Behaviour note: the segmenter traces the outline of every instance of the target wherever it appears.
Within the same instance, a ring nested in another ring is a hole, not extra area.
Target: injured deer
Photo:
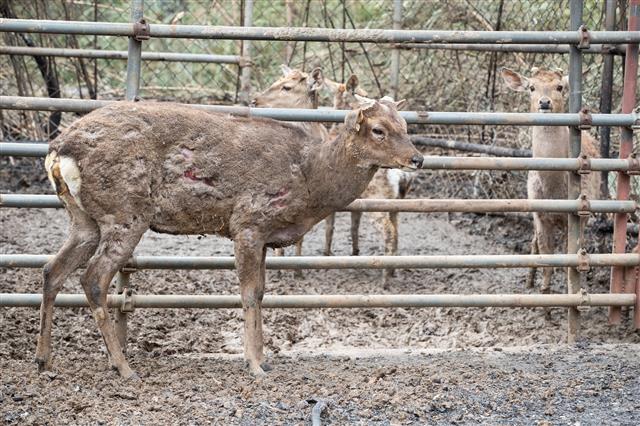
[[[530,96],[530,112],[561,113],[565,111],[566,96],[568,92],[568,77],[562,75],[562,71],[533,68],[531,77],[525,77],[507,68],[503,68],[501,72],[502,78],[510,89],[520,92],[528,91]],[[553,254],[556,247],[556,239],[560,237],[566,244],[567,214],[533,213],[534,234],[531,244],[531,254]],[[531,130],[531,140],[533,157],[565,158],[569,156],[569,129],[565,126],[534,126]],[[567,172],[550,171],[529,171],[527,182],[528,199],[567,199]],[[600,173],[589,173],[581,193],[586,194],[589,199],[598,199],[600,183]],[[582,131],[582,153],[590,158],[597,157],[599,152],[596,140],[588,132]],[[553,268],[544,268],[541,292],[549,293]],[[534,287],[536,268],[531,268],[527,280],[527,287]]]
[[[406,123],[398,113],[394,101],[384,98],[379,101],[368,100],[346,115],[344,128],[333,139],[321,143],[296,126],[274,120],[242,117],[205,111],[174,103],[119,102],[97,110],[76,121],[51,144],[45,164],[50,180],[71,218],[70,234],[60,251],[44,267],[40,330],[35,360],[41,370],[51,367],[51,332],[54,300],[67,277],[80,266],[87,264],[80,281],[106,346],[111,364],[124,378],[136,378],[124,356],[107,309],[107,291],[114,274],[126,264],[146,230],[172,234],[217,234],[234,240],[235,265],[239,280],[244,319],[244,355],[252,374],[260,376],[269,369],[264,360],[261,304],[265,288],[265,259],[267,247],[284,247],[297,241],[314,225],[336,210],[342,209],[362,193],[380,166],[414,170],[420,168],[423,158],[408,139]]]
[[[365,198],[404,199],[411,187],[413,177],[408,173],[398,169],[382,169],[377,171],[372,180],[360,197]],[[366,92],[358,87],[359,82],[357,76],[351,75],[345,84],[339,84],[331,81],[327,81],[334,92],[334,108],[340,110],[349,110],[358,106],[357,96],[367,96]],[[398,247],[398,212],[385,213],[381,212],[372,212],[372,216],[376,227],[381,229],[384,239],[385,255],[396,255]],[[362,212],[351,212],[351,221],[352,255],[359,255],[359,229]],[[334,230],[334,215],[327,218],[327,224],[325,232],[325,247],[324,254],[330,256]],[[385,287],[396,272],[392,269],[385,269],[383,273]],[[338,133],[343,124],[335,124],[329,132],[332,136]]]

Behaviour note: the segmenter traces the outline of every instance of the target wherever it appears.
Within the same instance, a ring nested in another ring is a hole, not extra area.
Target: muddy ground
[[[228,424],[310,424],[314,400],[326,402],[322,423],[425,424],[469,423],[510,424],[640,424],[640,336],[626,316],[621,326],[607,326],[607,309],[593,308],[583,313],[583,338],[577,347],[565,346],[565,309],[386,309],[266,310],[265,317],[266,348],[274,370],[262,383],[254,383],[241,363],[241,312],[237,310],[137,310],[130,316],[129,360],[142,377],[141,384],[123,383],[108,367],[104,347],[88,309],[58,309],[53,333],[55,373],[38,375],[32,362],[38,326],[38,310],[24,308],[0,309],[0,419],[7,424]],[[510,293],[535,291],[523,288],[526,270],[401,270],[389,289],[383,289],[380,271],[305,271],[303,278],[295,280],[291,272],[268,272],[268,294]],[[400,254],[491,254],[526,253],[530,237],[530,220],[518,216],[435,215],[401,214]],[[69,223],[62,210],[0,209],[0,244],[2,253],[54,254],[62,243]],[[138,294],[237,294],[237,280],[233,271],[142,271],[133,273],[132,283]],[[215,237],[177,237],[147,233],[135,254],[192,255],[231,255],[232,243]],[[0,270],[0,292],[40,292],[40,270]],[[382,247],[378,231],[365,219],[361,231],[361,254],[381,254]],[[42,182],[6,177],[3,171],[0,191],[44,193]],[[334,254],[349,255],[348,214],[338,214]],[[321,255],[324,230],[321,224],[305,239],[304,254]],[[595,270],[586,275],[588,292],[607,292],[607,270]],[[81,293],[76,274],[66,285],[64,293]],[[564,291],[564,272],[555,274],[554,291]],[[420,197],[428,194],[428,179],[421,179]],[[592,236],[592,248],[602,243]]]

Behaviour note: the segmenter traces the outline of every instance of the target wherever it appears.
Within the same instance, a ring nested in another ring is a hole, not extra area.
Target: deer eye
[[[382,129],[378,128],[373,128],[372,131],[374,135],[379,136],[384,136],[384,131]]]
[[[282,90],[286,91],[290,91],[292,88],[292,86],[282,86]]]
[[[562,85],[558,85],[556,88],[557,91],[561,92],[563,90],[563,86]]]
[[[535,91],[535,87],[534,86],[530,86],[529,89],[532,93],[533,92]]]

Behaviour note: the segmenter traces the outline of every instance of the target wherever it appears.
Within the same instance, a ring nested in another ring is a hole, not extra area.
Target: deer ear
[[[346,129],[350,132],[358,133],[361,127],[361,123],[364,119],[363,112],[359,109],[349,111],[345,117],[345,121],[344,121]]]
[[[569,77],[570,76],[566,75],[564,77],[563,75],[561,82],[562,80],[562,85],[565,87],[569,87]]]
[[[291,68],[284,64],[281,64],[281,70],[282,72],[285,77],[289,75],[289,74],[293,72],[293,71]]]
[[[347,90],[353,94],[355,94],[355,91],[359,83],[358,77],[354,74],[352,74],[345,85]]]
[[[397,109],[400,110],[406,103],[406,99],[402,99],[393,103],[395,104]]]
[[[310,74],[311,78],[309,81],[309,87],[310,91],[314,91],[318,90],[323,87],[324,83],[324,77],[321,68],[316,68],[312,70]]]
[[[529,80],[525,77],[507,68],[502,68],[500,72],[503,79],[506,84],[511,90],[518,91],[524,91],[529,85]]]
[[[368,98],[357,94],[353,94],[359,104],[359,108],[362,109],[368,109],[375,105],[376,101],[373,99]]]

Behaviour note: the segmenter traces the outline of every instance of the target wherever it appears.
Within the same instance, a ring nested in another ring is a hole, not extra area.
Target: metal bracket
[[[586,272],[590,270],[590,267],[589,256],[585,249],[581,249],[578,253],[578,265],[576,268],[577,271],[582,272]]]
[[[577,305],[577,310],[581,312],[585,312],[590,310],[591,306],[590,305],[591,299],[590,301],[590,296],[586,290],[587,289],[581,288],[579,293],[581,297],[580,303],[578,307]]]
[[[124,274],[130,274],[135,272],[138,270],[134,267],[130,267],[124,266],[126,267],[121,268],[119,272],[120,272]]]
[[[144,18],[143,18],[133,24],[133,38],[138,41],[149,40],[150,36],[150,27]]]
[[[590,46],[590,34],[586,26],[585,25],[581,25],[578,30],[580,37],[580,41],[578,45],[578,49],[588,49]]]
[[[581,217],[589,217],[591,214],[590,207],[590,203],[586,194],[581,194],[579,198],[578,199],[580,202],[580,206],[577,215]]]
[[[589,130],[592,126],[593,119],[590,110],[586,107],[585,107],[580,110],[579,114],[579,118],[580,122],[579,127],[580,130]]]
[[[585,154],[581,154],[579,158],[580,160],[580,166],[578,170],[578,174],[582,175],[586,175],[590,173],[591,171],[591,162],[587,155]]]
[[[631,129],[634,130],[640,130],[640,106],[637,106],[632,113],[634,120],[633,124],[631,125]]]
[[[636,153],[631,153],[628,158],[629,164],[629,168],[626,173],[629,175],[640,175],[640,158],[639,160]]]
[[[125,288],[122,294],[123,298],[123,301],[120,307],[120,311],[124,313],[129,313],[134,311],[134,307],[132,294],[132,290],[129,288]]]

